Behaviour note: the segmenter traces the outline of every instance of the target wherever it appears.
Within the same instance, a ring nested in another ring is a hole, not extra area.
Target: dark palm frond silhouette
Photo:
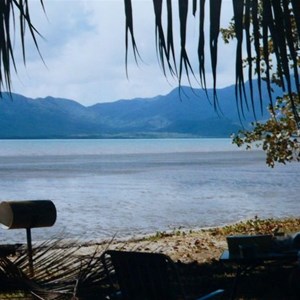
[[[255,73],[257,77],[258,87],[260,95],[262,80],[266,80],[270,99],[272,104],[271,69],[270,55],[274,54],[283,92],[287,92],[290,97],[295,118],[299,122],[299,118],[293,96],[293,86],[296,86],[296,91],[300,96],[299,63],[300,33],[300,0],[232,0],[233,8],[233,16],[236,41],[236,60],[235,64],[236,90],[236,97],[241,108],[249,106],[244,91],[244,75],[242,53],[243,45],[246,45],[246,59],[248,59],[248,74],[250,85],[251,108],[254,108],[254,101],[259,101],[262,106],[262,99],[253,99],[253,71],[251,62],[254,58]],[[191,8],[191,13],[199,21],[199,37],[197,53],[199,63],[198,70],[201,84],[206,88],[205,51],[205,36],[204,31],[205,19],[208,19],[210,28],[209,35],[210,58],[213,77],[213,87],[216,92],[217,80],[218,39],[220,30],[220,17],[222,10],[222,4],[227,5],[221,0],[212,0],[208,1],[202,0],[182,0],[178,1],[179,16],[175,12],[171,0],[153,0],[153,6],[155,17],[155,32],[158,57],[164,73],[169,70],[171,74],[177,76],[180,84],[183,75],[194,76],[196,67],[191,64],[189,55],[186,49],[186,34],[188,29],[186,23]],[[12,32],[17,32],[16,17],[19,17],[18,27],[22,48],[24,63],[26,63],[25,38],[25,31],[28,30],[39,53],[37,38],[40,34],[31,22],[29,0],[1,0],[0,6],[0,93],[3,88],[11,89],[11,66],[17,70],[12,43]],[[132,0],[124,0],[126,20],[126,42],[125,63],[127,68],[129,47],[132,46],[135,59],[140,55],[134,33],[134,13],[132,7]],[[173,21],[175,16],[179,18],[180,36],[179,55],[175,58]],[[205,10],[208,4],[211,12],[206,17]],[[258,20],[258,10],[261,10],[262,21]],[[293,35],[291,29],[294,21],[296,30]],[[271,38],[273,51],[269,51],[269,42]],[[217,105],[217,96],[215,92],[214,100],[215,108]],[[43,10],[45,1],[39,0]],[[166,12],[162,11],[166,6]],[[168,19],[164,22],[164,17]],[[167,24],[165,29],[163,24]]]
[[[29,0],[1,0],[0,3],[0,93],[3,88],[11,89],[11,65],[15,71],[17,71],[17,67],[14,54],[13,43],[13,33],[15,33],[18,25],[19,36],[21,43],[24,64],[26,64],[25,34],[27,29],[28,30],[32,38],[38,52],[40,53],[37,38],[40,34],[33,24],[31,18],[29,4]],[[44,5],[43,0],[40,0],[42,9],[44,10]]]
[[[15,256],[7,258],[6,257],[0,258],[0,298],[3,299],[3,295],[7,295],[8,299],[12,299],[12,295],[19,294],[21,299],[69,300],[82,299],[106,299],[108,288],[108,284],[104,269],[100,259],[102,254],[109,246],[110,242],[104,243],[97,246],[93,246],[94,250],[89,251],[85,254],[85,247],[84,243],[77,241],[70,241],[63,239],[50,240],[33,245],[33,260],[34,274],[31,273],[27,253],[26,246],[20,245]]]
[[[243,45],[246,45],[246,58],[248,62],[248,79],[250,83],[250,94],[252,111],[254,107],[253,90],[253,67],[251,62],[255,58],[255,71],[257,78],[258,89],[260,96],[263,75],[267,85],[270,100],[272,104],[271,69],[270,56],[274,53],[283,91],[289,93],[295,118],[299,122],[299,117],[293,97],[293,86],[296,86],[297,91],[300,95],[299,75],[300,19],[300,1],[296,0],[232,0],[235,35],[237,41],[236,48],[235,76],[236,80],[236,97],[241,108],[249,106],[245,92],[245,82],[242,53]],[[205,88],[206,75],[204,60],[206,56],[204,49],[205,38],[204,33],[204,19],[208,17],[210,26],[209,42],[211,67],[213,76],[213,87],[216,91],[217,77],[218,36],[220,31],[220,20],[222,0],[212,0],[208,1],[202,0],[183,0],[178,2],[180,34],[181,39],[180,52],[178,57],[179,65],[178,79],[180,84],[184,71],[187,78],[194,73],[195,66],[191,66],[188,55],[185,49],[185,39],[187,30],[186,21],[189,3],[192,3],[192,13],[195,17],[199,10],[199,38],[198,53],[200,81]],[[134,13],[131,6],[131,0],[125,0],[126,24],[134,42],[132,50],[136,51],[137,46],[134,36],[134,26],[133,17]],[[163,51],[159,51],[159,58],[162,65],[169,66],[171,73],[176,69],[176,59],[175,61],[163,47]],[[166,33],[162,27],[162,19],[156,15],[155,23],[160,32],[156,35],[157,45],[164,45]],[[296,24],[296,31],[292,36],[291,25],[292,19]],[[162,0],[153,0],[154,7],[162,6]],[[168,6],[167,12],[168,18],[173,14],[172,7]],[[210,5],[210,13],[209,17],[205,15],[206,5]],[[273,51],[268,50],[270,38],[273,42]],[[258,20],[258,10],[261,10],[262,22]],[[168,42],[173,46],[173,40],[171,36]],[[167,33],[171,31],[168,23]],[[261,95],[258,100],[262,106]],[[215,94],[215,101],[217,101],[216,92]]]

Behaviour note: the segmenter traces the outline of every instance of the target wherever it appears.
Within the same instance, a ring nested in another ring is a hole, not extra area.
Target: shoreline
[[[114,249],[132,251],[159,252],[168,255],[177,265],[180,273],[191,294],[200,296],[200,292],[204,294],[221,287],[226,291],[229,297],[236,268],[225,266],[219,260],[221,254],[227,247],[226,236],[231,235],[252,234],[271,234],[282,237],[284,233],[288,238],[291,233],[300,232],[300,218],[262,219],[255,218],[225,226],[184,232],[161,233],[137,239],[122,241],[115,239],[90,243],[82,243],[78,240],[74,241],[64,239],[56,240],[49,240],[42,244],[37,244],[33,248],[33,265],[35,269],[34,278],[30,273],[27,262],[28,261],[26,245],[22,244],[20,249],[13,255],[7,257],[16,267],[14,275],[19,279],[20,271],[44,288],[49,291],[63,288],[65,292],[80,297],[77,299],[89,299],[86,293],[90,291],[103,291],[106,286],[106,281],[102,282],[101,271],[101,254],[108,249]],[[284,299],[286,289],[281,278],[283,270],[285,278],[289,278],[294,264],[290,268],[284,269],[280,268],[277,272],[271,274],[267,272],[251,273],[251,281],[255,283],[255,289],[249,289],[248,283],[239,287],[240,299]],[[14,296],[16,291],[27,294],[22,281],[16,281],[11,275],[11,269],[7,269],[10,275],[6,279],[11,283],[10,278],[13,278],[11,290],[4,290],[4,295],[10,294]],[[277,289],[273,290],[275,281]],[[256,298],[252,295],[261,295]]]
[[[138,236],[140,237],[132,237],[125,239],[115,239],[85,242],[82,242],[78,250],[78,255],[89,256],[97,251],[101,252],[107,249],[112,249],[132,251],[160,252],[168,255],[175,261],[179,261],[185,263],[197,262],[198,263],[206,263],[214,260],[218,260],[223,251],[227,248],[227,244],[226,237],[230,235],[272,234],[274,236],[287,236],[300,231],[300,218],[289,218],[269,219],[265,219],[253,218],[222,226],[186,230],[176,229],[171,231],[157,232],[153,234]]]
[[[280,218],[260,219],[257,217],[222,226],[187,230],[185,229],[176,229],[169,231],[158,232],[151,234],[129,237],[120,239],[113,237],[109,239],[93,240],[87,241],[61,238],[57,239],[52,239],[42,242],[33,242],[33,249],[40,250],[44,248],[48,248],[53,250],[71,252],[76,256],[86,258],[100,256],[105,250],[110,249],[129,251],[160,252],[170,256],[173,261],[185,263],[196,263],[201,264],[206,263],[210,263],[219,259],[223,251],[227,249],[227,244],[226,237],[230,235],[272,234],[274,237],[279,236],[284,236],[288,237],[297,232],[300,232],[300,218]],[[17,257],[19,253],[26,253],[27,244],[23,243],[19,244],[2,244],[2,249],[8,248],[15,250]]]

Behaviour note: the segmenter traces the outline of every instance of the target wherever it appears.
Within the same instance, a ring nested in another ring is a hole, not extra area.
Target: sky
[[[28,97],[35,98],[50,96],[74,100],[86,106],[99,103],[116,101],[122,99],[147,98],[166,94],[178,86],[178,81],[170,76],[165,77],[158,63],[155,47],[155,35],[153,5],[151,0],[133,0],[133,12],[135,33],[138,47],[142,59],[137,65],[131,52],[129,52],[128,70],[129,78],[126,77],[125,64],[125,17],[123,0],[44,0],[46,15],[42,9],[39,0],[30,0],[31,20],[43,37],[38,39],[42,60],[35,48],[29,34],[26,35],[26,66],[24,65],[18,36],[16,32],[14,49],[18,68],[17,73],[12,75],[13,85],[12,91]],[[234,63],[235,51],[233,45],[223,45],[220,37],[220,47],[218,59],[218,77],[217,84],[219,88],[234,84]],[[188,28],[187,47],[192,63],[196,70],[198,65],[196,54],[198,34],[198,25],[192,14],[190,6]],[[231,0],[223,0],[221,26],[226,27],[232,16]],[[174,14],[174,33],[177,44],[179,43],[178,17]],[[207,55],[207,79],[208,87],[212,87],[212,79],[209,64],[209,55]],[[196,80],[192,85],[198,87]],[[173,1],[174,7],[178,1]],[[183,84],[188,84],[184,78]],[[177,46],[176,53],[180,52]],[[208,33],[206,44],[208,44]]]

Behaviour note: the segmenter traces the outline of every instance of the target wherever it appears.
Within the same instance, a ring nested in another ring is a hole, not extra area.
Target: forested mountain
[[[236,132],[242,127],[237,109],[234,86],[218,90],[218,106],[216,111],[212,99],[212,90],[207,90],[210,102],[202,89],[192,89],[188,87],[176,88],[166,95],[146,99],[142,98],[127,100],[121,100],[109,103],[101,103],[87,107],[71,100],[50,97],[34,99],[15,94],[11,97],[4,92],[0,101],[0,138],[107,138],[122,137],[126,138],[135,137],[228,137],[231,133]],[[251,108],[251,102],[249,98],[249,112],[244,104],[245,115],[240,114],[243,125],[247,127],[254,118]],[[257,119],[267,118],[268,95],[264,90],[263,97],[265,103],[263,104],[264,114],[262,115],[259,107],[256,107]]]

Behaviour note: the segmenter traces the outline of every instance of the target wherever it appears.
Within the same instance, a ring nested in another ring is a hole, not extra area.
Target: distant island
[[[228,137],[243,127],[249,127],[250,123],[255,119],[251,110],[244,109],[245,115],[241,116],[242,124],[239,118],[235,96],[235,86],[231,86],[217,90],[219,105],[218,113],[212,103],[212,90],[208,90],[210,102],[202,89],[193,89],[186,87],[176,88],[166,95],[149,98],[139,98],[128,100],[121,100],[109,103],[101,103],[86,107],[72,100],[51,97],[32,99],[16,94],[3,93],[0,102],[0,139],[15,139],[72,138],[159,138]],[[265,88],[263,94],[264,103],[262,114],[260,108],[256,108],[258,119],[268,118],[268,114],[266,109],[268,105],[268,97]]]

